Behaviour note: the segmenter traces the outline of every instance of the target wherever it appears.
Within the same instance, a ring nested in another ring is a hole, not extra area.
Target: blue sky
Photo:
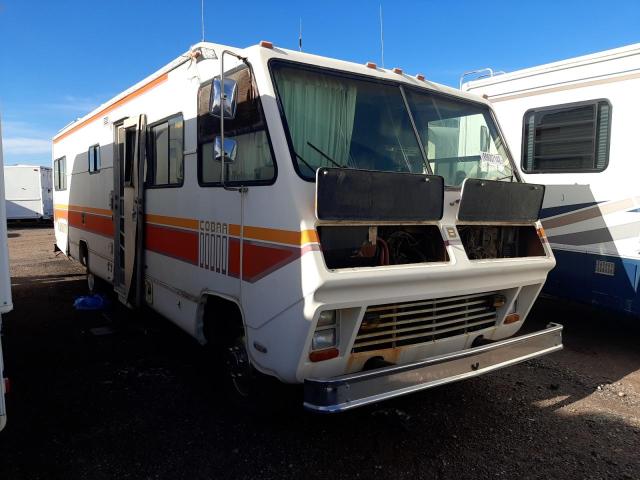
[[[507,71],[640,42],[640,2],[636,1],[455,1],[294,1],[270,2],[205,0],[205,35],[207,40],[237,46],[247,46],[266,39],[286,48],[297,48],[299,21],[302,17],[304,51],[362,63],[369,61],[380,62],[379,4],[383,7],[386,67],[400,66],[409,73],[423,72],[430,80],[457,86],[460,74],[467,70],[488,66]],[[50,164],[50,139],[60,128],[164,65],[200,40],[200,0],[125,0],[91,1],[0,0],[0,107],[6,163]]]

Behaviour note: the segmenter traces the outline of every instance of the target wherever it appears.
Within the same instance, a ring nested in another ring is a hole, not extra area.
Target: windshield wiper
[[[513,182],[514,175],[512,172],[512,174],[501,177],[496,178],[496,179],[494,180],[499,181],[509,178],[511,179],[511,182]]]
[[[315,172],[316,169],[315,169],[307,162],[296,152],[294,151],[295,156],[301,161],[302,161],[305,166],[309,168],[312,172]]]
[[[307,143],[308,145],[315,150],[326,159],[339,168],[347,168],[344,166],[339,164],[326,154],[323,152],[317,147],[310,142],[308,140]]]

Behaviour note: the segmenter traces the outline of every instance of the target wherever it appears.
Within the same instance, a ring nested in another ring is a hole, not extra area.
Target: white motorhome
[[[5,206],[1,200],[4,198],[4,184],[2,176],[2,169],[0,168],[0,431],[6,424],[5,388],[4,369],[1,334],[2,330],[2,314],[8,313],[12,308],[11,285],[9,273],[9,263]],[[0,123],[0,166],[1,168],[3,164],[2,143],[2,132]]]
[[[640,107],[640,43],[629,46],[467,82],[462,89],[485,96],[494,108],[512,151],[520,153],[518,166],[525,181],[545,184],[547,188],[542,213],[542,222],[557,259],[557,267],[550,273],[545,290],[552,294],[640,315],[640,298],[638,291],[640,276],[640,197],[636,179],[640,174],[640,164],[634,160],[637,155],[636,132],[636,113]]]
[[[163,68],[59,132],[53,139],[55,234],[58,249],[86,265],[90,285],[101,279],[112,285],[120,300],[131,307],[145,305],[168,318],[202,343],[208,343],[226,352],[229,373],[239,391],[248,392],[254,370],[290,383],[305,383],[305,407],[321,411],[338,411],[476,375],[561,349],[561,326],[555,324],[534,333],[516,336],[555,261],[537,221],[544,187],[521,183],[486,100],[373,64],[361,65],[283,49],[264,43],[244,49],[201,42]]]
[[[51,220],[53,216],[53,196],[52,171],[50,167],[46,167],[27,165],[4,166],[4,182],[7,218],[9,220]]]

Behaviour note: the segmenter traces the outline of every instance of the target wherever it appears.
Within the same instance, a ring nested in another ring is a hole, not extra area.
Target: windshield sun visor
[[[436,221],[442,219],[444,198],[444,179],[440,176],[431,175],[336,168],[319,168],[317,172],[316,187],[316,215],[319,220],[332,221],[404,221],[409,222]]]
[[[460,204],[458,214],[458,220],[463,221],[483,222],[487,221],[496,222],[530,223],[539,219],[545,190],[544,185],[467,178],[463,184]]]

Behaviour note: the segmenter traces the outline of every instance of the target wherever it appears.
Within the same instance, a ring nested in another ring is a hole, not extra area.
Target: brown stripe
[[[634,206],[636,198],[627,198],[612,202],[591,207],[584,210],[573,212],[549,219],[543,220],[542,221],[544,228],[548,230],[564,226],[599,217],[605,215],[625,210]]]
[[[574,233],[561,235],[549,236],[548,241],[553,244],[579,246],[606,243],[624,239],[637,237],[640,233],[640,221],[626,224]]]

